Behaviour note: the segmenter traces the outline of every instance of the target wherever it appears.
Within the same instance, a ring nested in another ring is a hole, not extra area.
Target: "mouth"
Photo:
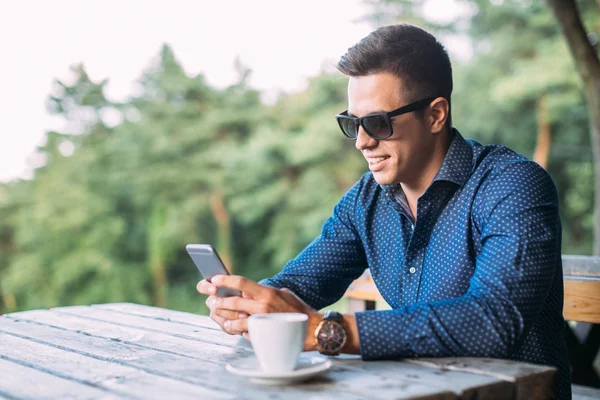
[[[369,169],[373,172],[377,172],[384,168],[386,161],[391,157],[387,156],[381,156],[379,157],[366,157],[367,160],[369,165]]]

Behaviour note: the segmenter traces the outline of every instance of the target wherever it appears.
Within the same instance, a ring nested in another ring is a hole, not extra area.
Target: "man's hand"
[[[226,321],[228,326],[231,320],[244,319],[248,318],[248,314],[235,311],[223,310],[217,316],[215,305],[217,290],[219,288],[212,283],[204,279],[197,283],[197,290],[198,292],[209,296],[205,303],[210,311],[210,318],[216,322],[220,326],[222,330],[228,333],[233,334],[231,331],[230,333],[225,325]],[[243,298],[248,296],[242,294]]]
[[[321,318],[320,314],[287,289],[278,289],[259,284],[241,276],[218,275],[212,278],[211,282],[203,280],[198,283],[197,289],[200,293],[209,295],[206,303],[210,311],[210,317],[226,332],[232,334],[242,334],[247,338],[248,325],[247,316],[254,314],[282,312],[295,312],[307,314],[309,318],[309,333],[313,331]],[[217,287],[225,287],[242,291],[242,297],[237,296],[233,297],[221,298],[216,297]],[[308,334],[305,349],[311,348],[312,338]]]

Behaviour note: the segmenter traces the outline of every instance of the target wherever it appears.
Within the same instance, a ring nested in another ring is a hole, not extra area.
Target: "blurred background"
[[[68,305],[130,301],[205,314],[204,299],[194,290],[200,275],[185,251],[186,243],[212,243],[233,272],[258,280],[274,274],[319,234],[322,225],[343,193],[368,169],[365,160],[340,131],[333,116],[346,108],[346,79],[332,67],[345,50],[377,26],[400,22],[416,23],[434,33],[449,49],[454,69],[453,122],[463,135],[487,144],[502,143],[537,161],[550,172],[559,190],[563,228],[563,253],[592,255],[594,223],[594,167],[583,86],[559,25],[546,2],[539,0],[399,0],[241,1],[103,1],[3,2],[0,6],[0,89],[0,313]],[[600,8],[594,0],[577,1],[591,44],[596,45],[600,28]]]

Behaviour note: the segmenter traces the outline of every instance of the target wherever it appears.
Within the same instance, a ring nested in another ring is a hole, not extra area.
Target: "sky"
[[[163,43],[170,44],[186,72],[191,75],[203,73],[208,83],[217,87],[225,87],[235,79],[234,61],[237,57],[253,71],[249,83],[266,94],[281,91],[299,91],[303,89],[307,78],[317,74],[324,68],[330,68],[347,49],[370,32],[372,27],[360,19],[368,12],[361,0],[310,0],[296,1],[258,0],[144,0],[21,0],[0,2],[0,182],[29,177],[36,159],[34,155],[37,146],[43,145],[46,130],[61,129],[63,121],[46,113],[45,103],[55,78],[68,81],[70,65],[82,63],[93,81],[109,78],[106,94],[109,99],[123,100],[133,93],[134,84],[158,53]],[[427,11],[434,17],[444,19],[456,13],[455,0],[427,0]]]

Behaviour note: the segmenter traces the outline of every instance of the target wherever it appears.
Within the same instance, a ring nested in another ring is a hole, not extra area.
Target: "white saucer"
[[[251,356],[246,358],[234,361],[226,365],[227,371],[233,374],[248,377],[255,383],[267,385],[282,385],[300,382],[320,375],[326,372],[332,366],[332,362],[326,358],[318,356],[305,356],[301,355],[298,360],[297,368],[293,371],[281,373],[269,373],[262,371],[255,356]]]

